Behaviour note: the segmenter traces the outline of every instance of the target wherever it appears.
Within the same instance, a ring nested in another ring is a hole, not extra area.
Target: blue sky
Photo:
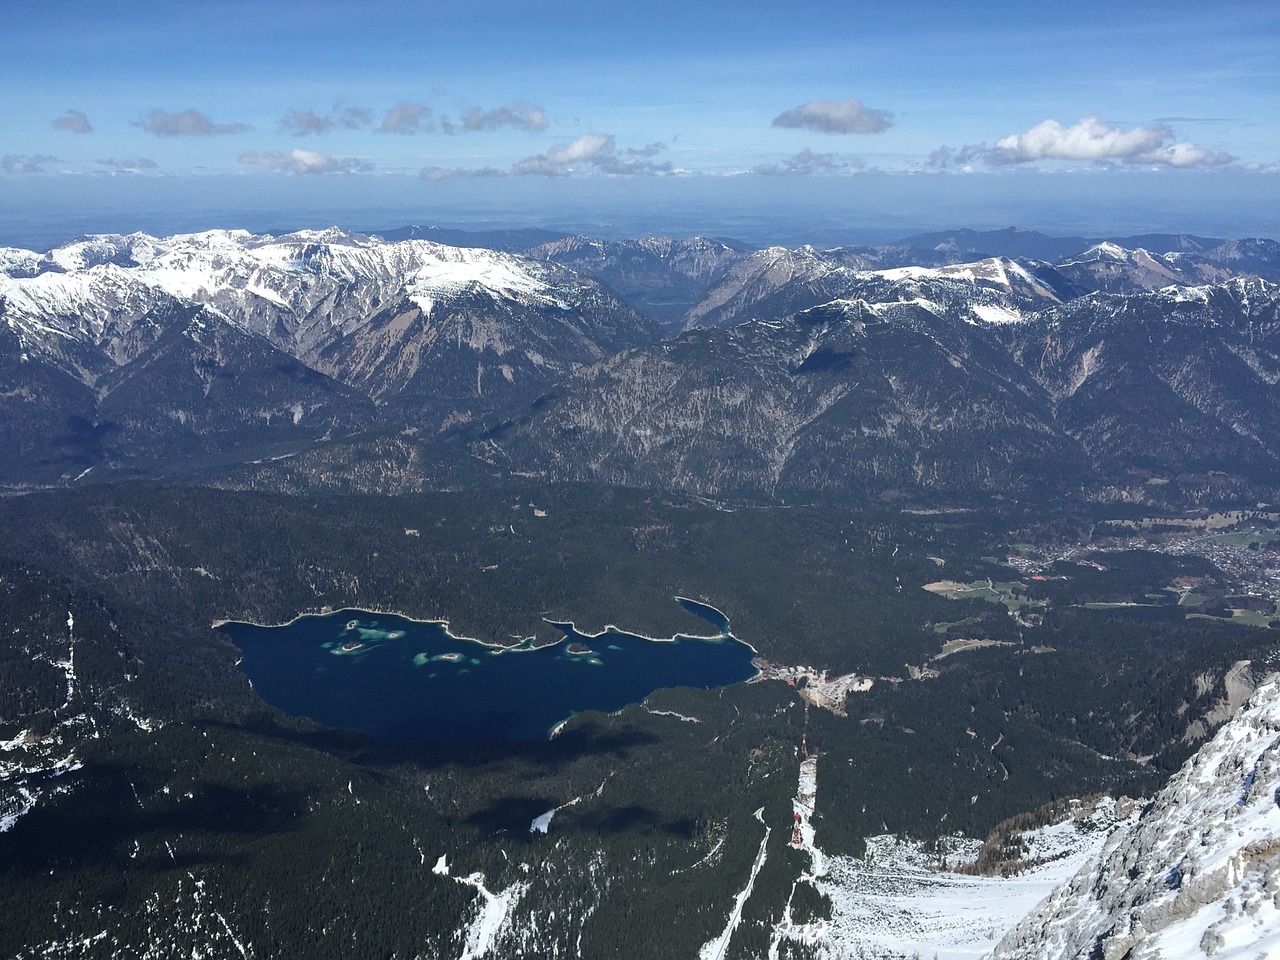
[[[275,216],[375,215],[393,218],[550,220],[559,208],[627,216],[721,197],[724,216],[791,203],[800,217],[842,198],[852,220],[897,219],[925,224],[931,210],[978,223],[986,215],[1055,217],[1063,228],[1125,208],[1123,231],[1185,211],[1189,229],[1275,234],[1280,149],[1280,4],[1131,2],[1095,6],[1017,3],[669,3],[664,0],[626,7],[596,2],[306,2],[107,3],[10,0],[5,18],[6,52],[0,63],[0,201],[30,223],[71,205],[84,216],[254,214],[270,198]]]

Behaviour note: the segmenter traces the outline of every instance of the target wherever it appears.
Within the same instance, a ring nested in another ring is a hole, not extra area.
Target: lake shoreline
[[[239,667],[262,699],[290,714],[310,717],[325,726],[359,728],[378,740],[431,739],[459,742],[476,739],[542,740],[554,737],[571,717],[583,711],[613,712],[644,700],[656,689],[686,686],[707,689],[752,681],[759,672],[755,648],[726,631],[713,636],[648,637],[609,625],[600,631],[582,635],[573,625],[550,620],[564,634],[557,641],[533,647],[531,639],[515,647],[502,647],[451,634],[446,620],[405,617],[397,613],[348,607],[326,612],[298,614],[283,625],[267,626],[247,620],[219,620],[217,626],[241,652]],[[715,608],[688,601],[688,609],[726,629],[729,621]],[[505,652],[543,653],[541,657],[503,658]]]
[[[284,622],[268,624],[247,620],[230,618],[216,619],[210,623],[210,629],[216,630],[229,625],[242,625],[266,629],[272,629],[291,626],[304,619],[326,617],[345,612],[382,616],[394,616],[412,623],[439,626],[450,639],[476,644],[496,652],[514,653],[529,652],[559,646],[567,641],[573,642],[568,631],[586,640],[596,640],[611,634],[622,634],[655,643],[669,643],[685,640],[712,642],[730,639],[742,644],[758,656],[759,652],[751,643],[733,635],[728,617],[713,605],[684,596],[673,596],[683,607],[686,602],[714,611],[725,623],[726,629],[717,635],[678,633],[668,637],[653,637],[608,623],[598,632],[583,632],[573,620],[556,620],[546,617],[541,618],[544,622],[561,630],[565,635],[549,643],[538,646],[533,644],[534,637],[527,637],[512,645],[506,645],[451,633],[449,620],[441,618],[421,619],[396,610],[355,607],[344,607],[323,611],[305,611]],[[700,616],[685,606],[686,611],[695,617]]]

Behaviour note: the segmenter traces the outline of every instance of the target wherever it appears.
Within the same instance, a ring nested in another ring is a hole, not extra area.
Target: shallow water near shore
[[[611,711],[642,700],[658,688],[681,686],[712,688],[746,680],[755,675],[752,648],[731,636],[725,616],[712,607],[681,599],[687,610],[715,625],[720,636],[652,640],[612,628],[594,637],[581,634],[570,624],[558,624],[566,639],[551,646],[500,648],[450,636],[446,624],[354,610],[300,617],[286,625],[269,627],[231,621],[218,626],[242,652],[241,667],[262,699],[291,714],[309,716],[329,726],[357,728],[384,742],[424,739],[454,742],[487,739],[544,739],[559,722],[583,710]]]

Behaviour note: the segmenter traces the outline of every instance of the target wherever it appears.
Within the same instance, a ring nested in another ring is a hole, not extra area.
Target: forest
[[[0,631],[19,640],[0,651],[0,740],[53,738],[8,752],[9,781],[40,797],[0,842],[0,951],[20,957],[66,933],[105,934],[102,951],[164,935],[174,943],[251,941],[263,956],[304,949],[312,956],[351,956],[335,944],[380,942],[386,956],[452,950],[476,894],[456,878],[480,871],[492,892],[523,884],[517,909],[530,951],[582,935],[582,956],[615,956],[620,944],[646,938],[659,958],[713,938],[764,834],[755,809],[771,827],[769,855],[744,918],[744,938],[759,937],[780,916],[803,858],[786,844],[801,747],[822,758],[816,817],[820,845],[830,854],[860,854],[864,837],[887,833],[928,841],[958,833],[981,838],[1004,821],[1053,802],[1100,792],[1147,796],[1196,746],[1187,729],[1220,701],[1220,679],[1237,660],[1263,660],[1275,650],[1279,632],[1189,617],[1179,605],[1085,608],[1077,602],[1154,593],[1181,576],[1229,587],[1203,560],[1134,550],[1069,581],[1026,581],[1040,619],[1029,626],[987,599],[948,599],[921,588],[942,574],[959,581],[1018,577],[1001,559],[1031,529],[1076,535],[1095,518],[1021,513],[909,514],[886,508],[761,508],[619,489],[535,485],[387,497],[274,495],[146,484],[34,493],[0,500]],[[768,661],[874,678],[870,690],[848,694],[842,715],[807,705],[801,688],[770,680],[714,690],[665,689],[612,715],[578,714],[556,738],[541,743],[389,744],[282,713],[259,699],[236,666],[237,650],[210,625],[225,617],[279,623],[302,612],[355,607],[449,620],[455,633],[491,641],[559,635],[546,621],[569,620],[590,631],[610,623],[654,637],[706,628],[673,600],[682,595],[713,604]],[[937,658],[946,640],[966,636],[1002,643]],[[547,835],[529,833],[532,819],[557,808]],[[58,773],[55,756],[70,749],[81,766]],[[444,855],[453,875],[430,872]]]

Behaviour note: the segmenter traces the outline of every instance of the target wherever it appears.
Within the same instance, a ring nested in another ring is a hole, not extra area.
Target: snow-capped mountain
[[[74,295],[63,287],[101,267],[114,267],[117,284],[129,281],[176,298],[210,306],[248,330],[300,358],[312,357],[327,343],[348,335],[380,311],[407,298],[418,304],[448,305],[474,294],[526,306],[555,306],[568,309],[594,284],[556,266],[490,250],[452,247],[426,240],[392,242],[331,228],[298,232],[278,237],[223,230],[156,238],[142,234],[91,237],[55,249],[37,261],[16,251],[0,261],[12,278],[0,291],[14,306],[48,310],[51,303]],[[45,277],[31,286],[22,282],[36,262]],[[112,304],[117,313],[128,309],[127,304]],[[55,272],[68,275],[64,281],[50,275]]]
[[[1226,724],[1183,766],[1134,825],[1115,831],[1098,857],[1050,896],[1003,939],[992,954],[993,960],[1061,960],[1083,957],[1188,960],[1209,957],[1243,960],[1280,955],[1280,744],[1280,679],[1273,677],[1259,688],[1245,709]]]
[[[879,303],[916,302],[955,312],[971,323],[1014,323],[1030,312],[1070,300],[1081,293],[1081,288],[1046,262],[996,257],[969,262],[934,265],[881,266],[873,257],[843,247],[826,251],[804,246],[796,251],[772,247],[736,264],[685,316],[686,328],[732,326],[747,319],[772,318],[816,306],[834,299],[859,299]]]
[[[1059,272],[1083,288],[1114,293],[1129,293],[1153,290],[1172,285],[1184,285],[1197,282],[1200,278],[1194,274],[1184,273],[1172,259],[1142,249],[1130,250],[1111,242],[1102,242],[1056,266]]]
[[[44,272],[28,278],[0,280],[0,315],[16,337],[25,356],[40,358],[92,386],[103,373],[129,363],[169,325],[196,314],[199,307],[145,281],[114,263],[99,263],[75,273]]]
[[[7,382],[0,403],[13,411],[3,431],[27,464],[44,463],[40,479],[70,478],[108,456],[96,442],[89,451],[39,454],[40,445],[60,436],[76,447],[74,420],[96,437],[129,438],[129,424],[163,411],[179,434],[222,416],[224,441],[256,452],[265,438],[233,437],[225,424],[288,426],[312,423],[294,439],[311,440],[379,422],[371,400],[432,431],[503,403],[530,397],[572,368],[657,337],[657,326],[566,267],[489,250],[456,248],[424,240],[396,242],[330,229],[276,237],[221,230],[162,238],[140,235],[87,237],[42,255],[8,249],[0,259],[0,345]],[[202,409],[173,407],[170,390],[185,396],[171,376],[195,384]],[[233,382],[236,413],[220,408],[218,384]],[[159,382],[156,349],[163,340],[169,379]],[[319,416],[341,397],[345,413]],[[133,410],[121,401],[131,395],[147,409]],[[122,389],[137,377],[141,392]]]
[[[710,287],[684,317],[685,328],[729,326],[752,318],[775,318],[837,298],[892,299],[896,294],[883,284],[907,281],[942,286],[948,307],[969,298],[984,309],[969,313],[973,322],[1008,322],[1034,310],[1096,292],[1141,293],[1172,286],[1197,286],[1250,276],[1275,281],[1280,278],[1280,244],[1267,240],[1208,242],[1207,248],[1190,242],[1196,238],[1153,236],[1139,239],[1177,247],[1172,253],[1160,253],[1108,241],[1086,244],[1064,258],[1050,255],[1068,250],[1072,243],[1031,234],[1038,242],[1020,243],[1026,232],[996,232],[984,242],[961,243],[965,230],[955,237],[931,235],[894,245],[824,249],[774,247],[747,255]],[[937,244],[924,248],[912,245],[940,238]]]
[[[1271,256],[1262,241],[1161,255],[1101,242],[1058,264],[1000,256],[955,262],[962,250],[929,253],[928,264],[892,264],[900,249],[770,248],[752,253],[706,238],[605,243],[575,237],[540,245],[535,258],[414,238],[394,242],[333,229],[272,236],[222,230],[160,238],[140,234],[89,237],[42,254],[7,249],[0,258],[0,406],[9,413],[0,431],[16,452],[9,479],[69,480],[96,464],[125,463],[146,435],[148,456],[163,459],[169,449],[230,464],[300,454],[308,444],[371,429],[420,440],[497,415],[503,419],[465,440],[472,462],[559,479],[609,478],[700,493],[860,495],[884,490],[982,490],[1007,496],[1082,487],[1104,497],[1147,495],[1150,479],[1169,495],[1228,489],[1267,500],[1280,487],[1278,287],[1254,275],[1192,283],[1209,259],[1253,265]],[[663,329],[560,260],[675,301],[707,285],[685,317],[688,333],[659,343]],[[348,473],[349,450],[315,471],[315,476]],[[421,460],[421,451],[396,443],[405,465]],[[457,461],[462,446],[434,454],[436,462]]]
[[[1024,286],[1017,300],[976,270],[902,269],[860,276],[870,296],[832,301],[777,320],[756,320],[722,330],[692,330],[678,338],[615,356],[563,382],[540,408],[489,438],[512,463],[558,478],[609,477],[642,486],[666,486],[706,495],[753,492],[784,496],[872,494],[881,489],[970,492],[983,488],[1027,497],[1100,484],[1114,492],[1153,478],[1162,485],[1280,488],[1280,399],[1274,387],[1280,380],[1280,288],[1255,278],[1236,278],[1224,284],[1129,296],[1097,294],[1054,304],[1035,274],[992,263]],[[1048,306],[1017,312],[1035,294]]]

